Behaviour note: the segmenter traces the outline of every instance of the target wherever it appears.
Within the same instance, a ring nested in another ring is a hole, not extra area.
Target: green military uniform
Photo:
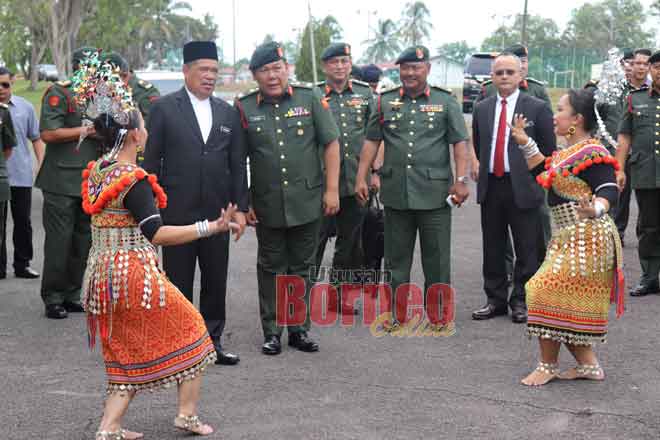
[[[251,181],[251,205],[257,216],[258,261],[257,268],[259,292],[260,313],[264,337],[281,336],[283,328],[276,322],[276,276],[281,275],[295,275],[304,280],[306,288],[305,301],[309,305],[310,271],[314,264],[322,213],[323,181],[324,177],[318,150],[340,137],[327,102],[313,86],[289,85],[284,94],[276,100],[268,99],[256,89],[237,99],[236,105],[240,112],[247,139]],[[283,58],[281,49],[275,42],[258,48],[252,58],[250,69],[254,71],[260,66]],[[299,326],[289,326],[289,333],[306,332],[310,327],[309,312],[305,322]]]
[[[640,285],[649,286],[657,286],[660,269],[660,93],[657,88],[642,89],[630,92],[626,109],[619,129],[620,133],[629,135],[631,139],[630,155],[627,160],[630,165],[630,181],[632,188],[635,192],[639,208],[638,236],[639,242],[638,252],[643,273]],[[656,52],[657,62],[660,62],[660,52]]]
[[[324,82],[318,85],[329,104],[340,134],[339,138],[341,163],[339,184],[340,196],[340,212],[335,216],[336,232],[335,250],[332,266],[334,270],[355,270],[360,269],[363,263],[363,255],[360,236],[361,226],[367,209],[360,205],[355,197],[355,183],[360,154],[363,145],[366,126],[370,115],[374,110],[374,103],[373,94],[368,84],[355,80],[351,80],[344,91],[338,93]],[[321,265],[327,239],[321,234],[316,261],[318,268]],[[326,225],[334,219],[325,216],[322,231],[327,229]],[[343,281],[352,282],[348,279]]]
[[[160,97],[160,93],[157,88],[148,82],[137,78],[136,76],[132,75],[127,83],[131,87],[132,93],[133,101],[142,114],[143,118],[146,122],[148,118],[151,105]]]
[[[409,282],[416,235],[419,230],[422,262],[425,279],[425,289],[436,283],[450,284],[450,264],[451,208],[447,205],[446,200],[453,177],[450,164],[450,145],[467,140],[468,136],[461,108],[449,90],[428,86],[423,94],[416,97],[408,96],[402,86],[385,91],[377,98],[377,111],[372,114],[368,124],[366,138],[377,142],[384,141],[385,152],[383,165],[380,171],[381,181],[381,199],[385,208],[385,268],[390,272],[392,293],[401,285]],[[396,63],[428,59],[428,49],[416,47],[405,50]]]
[[[10,113],[9,107],[5,103],[0,103],[0,233],[4,238],[5,234],[6,221],[8,209],[8,202],[10,199],[10,188],[8,174],[5,157],[3,153],[7,150],[14,148],[17,144],[15,132]],[[6,275],[4,272],[0,273],[0,278],[4,278]]]
[[[42,299],[47,306],[66,303],[79,303],[82,279],[91,242],[90,219],[82,210],[81,185],[81,174],[88,162],[98,159],[100,152],[100,143],[88,136],[77,149],[78,140],[55,143],[47,143],[45,157],[35,183],[42,190],[44,199],[43,222],[45,231],[44,264],[41,288]],[[40,123],[41,131],[82,126],[82,116],[74,101],[71,81],[60,81],[49,87],[43,96]]]

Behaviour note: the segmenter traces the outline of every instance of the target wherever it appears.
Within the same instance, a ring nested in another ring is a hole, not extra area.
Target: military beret
[[[370,64],[362,67],[362,81],[370,83],[374,83],[379,81],[382,75],[382,71],[379,67],[374,64]]]
[[[504,52],[512,53],[513,54],[519,57],[519,58],[528,57],[528,52],[527,47],[521,44],[515,44],[505,49]]]
[[[362,69],[358,66],[354,64],[353,63],[351,70],[350,76],[355,79],[360,80],[362,80]]]
[[[286,60],[282,46],[276,42],[269,42],[261,45],[256,48],[250,60],[249,68],[252,72],[267,64],[281,60],[287,61]]]
[[[660,50],[658,50],[651,55],[649,59],[649,63],[652,64],[659,62],[660,62]]]
[[[633,50],[629,48],[625,48],[624,50],[623,48],[623,60],[627,60],[635,58],[634,57],[634,52]]]
[[[183,46],[183,53],[184,65],[200,59],[205,59],[218,60],[217,48],[215,42],[211,41],[190,41]]]
[[[424,46],[419,45],[417,46],[412,46],[406,49],[400,54],[395,63],[395,64],[399,64],[407,62],[415,62],[428,61],[430,57],[429,56],[429,50]]]
[[[72,54],[72,64],[77,64],[81,61],[87,56],[93,53],[98,50],[96,48],[87,46],[83,46],[75,50]]]
[[[339,56],[351,56],[351,48],[349,44],[343,43],[333,43],[324,50],[321,56],[321,61],[326,61],[331,58]]]
[[[114,66],[120,69],[121,72],[129,72],[129,67],[128,62],[122,56],[115,52],[110,52],[102,56],[103,61],[107,61]]]

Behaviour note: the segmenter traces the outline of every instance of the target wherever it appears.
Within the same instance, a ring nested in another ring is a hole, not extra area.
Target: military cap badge
[[[350,49],[349,45],[345,45],[344,47],[344,51],[346,55],[350,55]]]
[[[416,55],[418,59],[423,59],[424,57],[424,53],[423,49],[418,47],[417,49],[416,47]]]
[[[277,53],[279,57],[283,57],[283,51],[282,47],[278,46],[277,49]]]

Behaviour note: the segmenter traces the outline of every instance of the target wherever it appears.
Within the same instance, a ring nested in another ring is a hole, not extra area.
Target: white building
[[[452,89],[463,88],[464,66],[461,64],[442,56],[435,56],[430,58],[431,70],[428,79],[430,84]]]

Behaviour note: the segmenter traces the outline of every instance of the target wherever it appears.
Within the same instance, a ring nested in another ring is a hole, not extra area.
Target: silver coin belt
[[[164,276],[158,266],[158,257],[157,250],[143,235],[139,227],[103,228],[92,225],[92,242],[83,284],[83,302],[87,311],[93,314],[105,314],[109,304],[116,305],[123,294],[125,307],[130,309],[129,295],[130,257],[137,257],[144,270],[143,292],[141,306],[146,309],[151,309],[154,290],[159,293],[159,307],[165,307],[165,287]]]
[[[614,226],[610,217],[606,215],[600,218],[588,219],[579,219],[576,208],[578,204],[574,202],[569,202],[550,208],[552,219],[552,239],[549,245],[546,260],[552,263],[553,273],[557,274],[565,267],[567,273],[574,277],[579,275],[585,276],[599,272],[604,273],[614,267],[615,246],[612,234]]]

